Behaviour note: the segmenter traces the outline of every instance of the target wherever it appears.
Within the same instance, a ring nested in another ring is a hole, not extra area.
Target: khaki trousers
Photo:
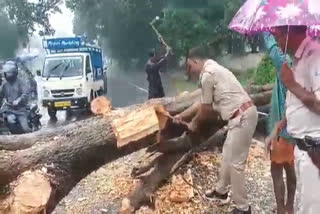
[[[232,198],[236,205],[238,209],[243,210],[247,210],[249,207],[245,185],[245,181],[244,172],[247,160],[249,149],[252,142],[252,138],[255,131],[258,119],[258,114],[255,105],[245,111],[239,116],[229,121],[228,126],[229,129],[226,140],[223,147],[223,151],[222,168],[221,166],[219,181],[217,186],[216,191],[222,194],[228,193],[228,188],[231,184]]]

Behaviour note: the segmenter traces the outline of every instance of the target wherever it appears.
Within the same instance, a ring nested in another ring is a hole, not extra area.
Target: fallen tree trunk
[[[69,130],[77,129],[77,124],[71,123],[73,124],[70,124],[66,127],[58,127],[49,129],[45,129],[37,132],[21,135],[0,135],[0,150],[6,150],[10,151],[23,150],[31,147],[35,144],[41,141],[47,142],[53,140],[53,138],[57,136],[58,135],[67,135]]]
[[[11,136],[0,136],[0,150],[14,151],[27,149],[33,146],[42,142],[48,142],[54,140],[55,137],[60,136],[69,136],[73,135],[74,130],[81,129],[84,125],[97,122],[103,118],[97,117],[93,119],[91,118],[89,119],[53,129],[47,129],[41,130],[37,132],[32,133],[23,135]],[[139,108],[143,106],[155,105],[159,104],[164,106],[168,112],[174,115],[181,112],[196,102],[200,100],[200,90],[195,91],[178,97],[168,97],[160,99],[151,100],[143,104],[136,105],[129,107],[113,111],[113,114],[111,114],[109,119],[118,117],[119,115],[123,115],[132,110]],[[104,121],[106,124],[113,120],[108,120],[108,122]]]
[[[167,150],[163,153],[150,153],[150,151],[146,153],[147,160],[142,160],[140,164],[132,171],[132,176],[139,179],[138,185],[135,188],[127,197],[123,199],[120,210],[120,214],[132,214],[144,204],[150,204],[154,207],[153,193],[158,189],[161,184],[165,181],[180,167],[190,161],[195,152],[201,151],[209,146],[212,147],[223,144],[225,133],[226,135],[226,130],[221,130],[215,132],[210,138],[205,141],[198,141],[192,145],[188,143],[189,140],[187,134],[170,141],[167,145],[176,144],[178,145],[176,147],[170,146],[170,151]]]
[[[200,90],[173,98],[167,98],[152,100],[144,104],[117,110],[111,112],[108,117],[95,117],[53,130],[48,130],[27,135],[0,137],[0,148],[5,149],[0,152],[0,184],[7,184],[13,181],[24,172],[31,170],[30,172],[36,173],[40,170],[48,180],[51,186],[50,197],[46,207],[47,211],[50,213],[59,201],[84,177],[104,164],[114,160],[125,155],[146,147],[155,140],[155,135],[151,135],[137,142],[118,148],[116,138],[112,130],[111,123],[113,119],[128,113],[132,110],[146,106],[159,104],[163,105],[168,112],[173,115],[177,113],[181,112],[193,104],[199,101],[200,97]],[[17,180],[20,181],[25,177],[23,176]]]
[[[148,146],[151,142],[155,142],[155,134],[151,135],[140,141],[120,148],[117,147],[117,141],[111,126],[111,121],[135,109],[147,106],[161,104],[172,114],[178,113],[184,110],[199,100],[198,91],[180,97],[172,98],[166,98],[150,101],[142,105],[137,105],[111,112],[108,117],[98,117],[92,118],[54,130],[46,131],[46,134],[38,133],[34,133],[34,138],[30,137],[33,135],[9,136],[5,139],[10,141],[5,143],[12,149],[11,143],[16,142],[15,148],[19,149],[18,145],[23,145],[24,150],[10,151],[0,151],[0,184],[7,184],[14,180],[25,171],[31,170],[31,172],[38,173],[39,169],[47,177],[52,189],[50,199],[47,204],[47,211],[51,212],[58,202],[84,177],[101,166],[118,158]]]
[[[270,102],[271,97],[272,95],[272,91],[265,91],[265,92],[254,94],[250,94],[251,99],[253,100],[256,106],[264,106],[269,104]]]
[[[48,142],[53,140],[57,136],[67,136],[75,130],[78,129],[81,124],[87,123],[87,120],[75,123],[53,129],[46,129],[36,132],[28,134],[16,136],[0,136],[0,150],[6,150],[10,151],[23,150],[31,147],[35,144],[43,142]],[[193,104],[200,100],[201,92],[200,90],[193,91],[195,92],[185,94],[176,98],[166,98],[149,101],[143,105],[157,104],[164,105],[167,111],[174,115],[181,112]],[[272,91],[270,90],[268,91],[264,91],[261,93],[256,93],[250,94],[251,97],[256,106],[261,106],[268,105],[270,102]],[[121,111],[131,111],[129,110],[142,105],[136,105],[138,106],[125,108]]]
[[[251,85],[249,84],[246,88],[245,90],[250,94],[254,94],[263,92],[267,91],[271,91],[273,89],[274,85],[274,84],[258,85]]]

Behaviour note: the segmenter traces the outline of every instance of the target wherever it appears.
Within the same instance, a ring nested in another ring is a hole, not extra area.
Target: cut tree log
[[[111,122],[116,118],[122,117],[134,110],[148,106],[155,105],[163,105],[168,112],[173,115],[181,112],[200,100],[200,90],[173,98],[164,98],[149,101],[141,105],[135,105],[130,107],[112,111],[108,116],[102,117],[95,117],[59,128],[18,136],[0,136],[0,176],[0,184],[8,184],[13,181],[20,175],[29,170],[35,174],[39,169],[45,174],[51,186],[51,195],[46,207],[48,214],[52,211],[58,202],[84,177],[101,166],[118,158],[138,150],[146,147],[155,141],[155,134],[149,135],[137,142],[118,148],[116,137],[111,126]],[[268,98],[264,98],[267,102]]]
[[[140,139],[159,131],[159,119],[158,119],[155,106],[147,106],[147,107],[134,110],[124,117],[116,118],[111,122],[112,127],[117,139],[117,144],[118,148],[122,147],[132,142],[140,140]]]
[[[29,171],[22,174],[16,182],[14,190],[12,194],[4,200],[0,202],[0,208],[2,214],[11,214],[22,213],[35,214],[46,213],[47,205],[51,195],[52,188],[49,180],[44,173],[40,171],[36,171],[32,172]]]

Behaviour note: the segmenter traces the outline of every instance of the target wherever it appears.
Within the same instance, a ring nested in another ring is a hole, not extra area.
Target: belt
[[[239,109],[236,110],[233,114],[230,119],[233,119],[237,117],[243,112],[244,112],[251,107],[255,105],[253,103],[252,101],[248,101],[248,102],[242,104],[239,108]]]
[[[299,149],[303,151],[310,152],[320,152],[320,139],[314,139],[308,136],[306,136],[305,139],[294,139]]]

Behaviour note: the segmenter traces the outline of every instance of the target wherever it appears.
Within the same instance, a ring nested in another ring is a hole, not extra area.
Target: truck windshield
[[[48,79],[52,77],[57,77],[61,78],[66,77],[83,76],[83,57],[81,56],[77,56],[73,57],[53,58],[48,58],[45,60],[44,71],[42,76]]]

